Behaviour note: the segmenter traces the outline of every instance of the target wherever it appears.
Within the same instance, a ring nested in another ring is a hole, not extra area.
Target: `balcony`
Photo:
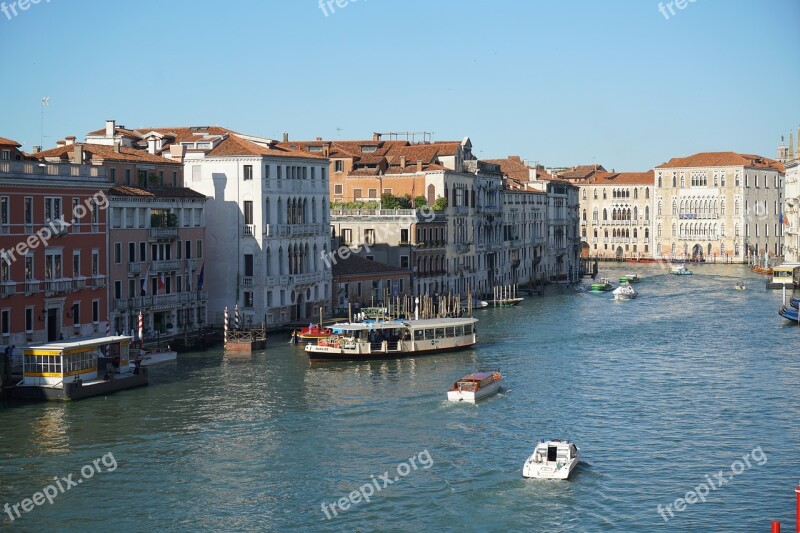
[[[153,261],[151,264],[151,270],[155,272],[162,272],[177,271],[179,268],[179,260],[167,260],[165,261]]]
[[[35,294],[39,292],[40,288],[40,282],[35,280],[27,280],[25,283],[25,294]]]
[[[251,276],[245,276],[241,278],[241,284],[242,288],[252,288],[253,286],[253,277]]]
[[[82,290],[86,288],[86,278],[82,277],[77,277],[72,279],[72,289],[73,291],[77,291]]]
[[[67,279],[63,279],[59,280],[45,280],[45,290],[46,296],[56,294],[65,293],[70,291],[72,286],[71,280]]]
[[[318,272],[310,273],[292,275],[290,281],[294,286],[301,285],[307,285],[315,283],[321,281],[322,277],[322,273]]]
[[[97,289],[105,287],[105,276],[99,275],[94,275],[92,278],[92,288]]]
[[[456,243],[456,249],[457,253],[465,253],[469,252],[470,247],[472,243]]]
[[[255,226],[252,224],[244,224],[242,227],[242,234],[241,232],[242,237],[251,237],[255,235]]]
[[[136,262],[132,263],[128,263],[128,275],[133,276],[141,274],[142,267],[142,263],[140,262]]]
[[[264,226],[264,235],[269,238],[278,238],[301,237],[310,236],[327,235],[327,227],[320,224],[269,224]]]
[[[184,260],[184,267],[186,271],[192,271],[197,270],[197,260],[193,259],[188,259]]]
[[[3,282],[0,286],[0,297],[4,297],[13,296],[16,292],[16,282]]]
[[[149,238],[152,240],[176,240],[178,237],[178,227],[154,227],[149,229]]]

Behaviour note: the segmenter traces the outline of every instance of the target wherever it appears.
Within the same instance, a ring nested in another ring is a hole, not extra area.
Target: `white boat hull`
[[[476,402],[497,393],[501,387],[502,383],[502,379],[490,383],[488,386],[480,388],[478,391],[468,391],[448,390],[448,400],[453,401]]]
[[[143,355],[142,354],[140,364],[142,366],[148,366],[156,364],[163,363],[176,360],[177,356],[177,352],[173,351],[167,351],[163,352],[148,353]]]
[[[532,455],[526,462],[523,468],[523,476],[527,478],[562,480],[566,480],[577,465],[580,457],[576,457],[564,463],[547,461],[539,463],[534,462]]]

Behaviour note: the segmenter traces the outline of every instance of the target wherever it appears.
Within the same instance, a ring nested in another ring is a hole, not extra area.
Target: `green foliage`
[[[399,198],[393,195],[388,193],[384,193],[381,197],[381,208],[389,210],[397,209],[401,209],[401,204]]]
[[[331,202],[330,207],[331,210],[356,210],[365,209],[363,210],[378,209],[378,201],[360,202],[352,202],[334,201],[336,202]]]
[[[436,200],[433,206],[432,205],[433,210],[438,212],[443,210],[447,208],[448,202],[446,198],[440,196]]]
[[[416,196],[414,199],[414,207],[415,209],[419,209],[427,205],[427,200],[425,196],[419,195],[421,196]]]

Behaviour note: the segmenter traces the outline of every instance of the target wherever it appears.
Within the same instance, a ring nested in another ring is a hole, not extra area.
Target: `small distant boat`
[[[497,393],[502,385],[502,375],[498,372],[477,372],[467,375],[456,381],[448,391],[448,401],[458,401],[475,402]]]
[[[473,310],[477,309],[481,309],[489,307],[489,302],[483,300],[475,299],[471,299],[471,307]],[[469,309],[469,304],[467,299],[461,299],[460,305],[462,309]]]
[[[783,306],[779,311],[779,315],[783,317],[787,320],[800,325],[800,319],[798,316],[799,312],[797,308],[789,306]]]
[[[619,282],[622,284],[627,283],[636,283],[640,281],[642,279],[636,274],[629,274],[619,278]]]
[[[525,298],[506,298],[504,299],[491,300],[487,302],[488,305],[496,307],[507,307],[519,305]]]
[[[740,282],[735,285],[735,290],[739,290],[741,291],[746,290],[746,287],[744,283],[743,283]]]
[[[612,292],[614,299],[618,301],[629,300],[634,299],[638,294],[635,290],[631,285],[627,283],[618,287]]]
[[[169,349],[169,346],[166,350],[141,350],[138,360],[140,366],[148,366],[176,360],[177,356],[177,352]]]
[[[601,278],[599,282],[592,283],[589,290],[591,292],[605,292],[609,291],[613,289],[613,287],[609,281],[609,280],[605,278]]]
[[[298,338],[306,340],[311,340],[327,338],[333,335],[333,331],[329,328],[324,328],[319,325],[313,323],[300,329],[296,334]]]
[[[533,453],[526,461],[523,467],[523,476],[527,478],[546,479],[557,479],[566,480],[579,462],[580,449],[568,440],[553,439],[549,440],[541,439],[537,445]]]
[[[677,275],[692,275],[692,272],[683,264],[679,264],[681,265],[672,266],[671,269],[671,273]]]

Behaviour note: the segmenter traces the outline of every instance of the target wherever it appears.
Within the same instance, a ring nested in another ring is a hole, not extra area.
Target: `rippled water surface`
[[[628,267],[601,264],[601,274],[614,279],[632,270],[646,278],[636,286],[641,297],[631,302],[614,302],[609,294],[590,294],[557,287],[543,297],[528,297],[520,307],[478,311],[480,344],[475,350],[390,362],[310,364],[303,352],[275,333],[266,351],[241,359],[225,356],[221,350],[181,355],[178,361],[151,370],[151,386],[65,405],[47,404],[0,406],[0,505],[20,502],[59,477],[80,477],[81,467],[111,451],[118,468],[95,475],[13,522],[2,513],[0,529],[28,531],[266,530],[656,531],[764,531],[778,518],[787,530],[794,526],[794,490],[800,477],[798,387],[800,380],[800,330],[777,315],[782,293],[764,291],[762,281],[740,266],[695,266],[695,276],[670,276],[655,265]],[[543,482],[521,478],[522,464],[540,437],[570,438],[581,447],[583,460],[568,482]],[[506,391],[475,406],[445,402],[449,383],[471,370],[498,368],[505,374]],[[657,511],[723,470],[726,474],[747,453],[750,466],[666,523]],[[387,471],[399,480],[328,520],[321,506],[338,500]],[[413,456],[418,467],[399,477],[397,467]],[[732,289],[739,279],[747,279],[748,291]],[[433,464],[423,469],[425,449]]]

